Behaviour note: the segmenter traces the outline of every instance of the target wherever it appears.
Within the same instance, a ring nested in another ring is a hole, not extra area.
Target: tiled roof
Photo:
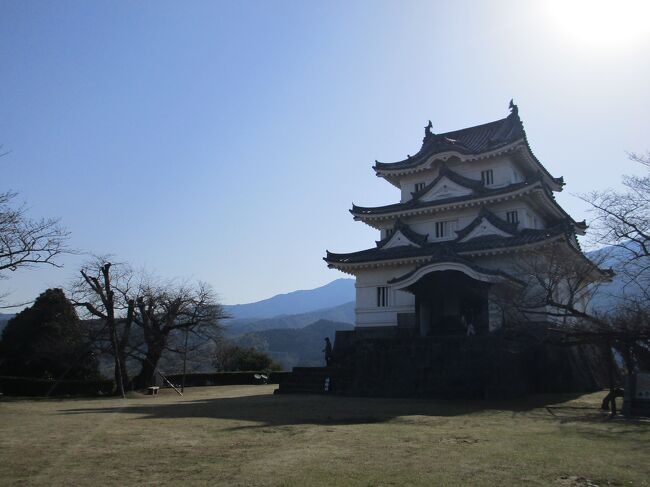
[[[480,223],[484,219],[485,219],[497,228],[506,233],[513,235],[517,233],[517,223],[509,223],[496,216],[495,214],[489,211],[486,207],[482,207],[478,215],[471,223],[461,230],[456,232],[459,240],[461,240],[474,230]]]
[[[448,151],[455,151],[462,154],[479,154],[495,150],[504,147],[525,137],[523,126],[517,114],[514,110],[508,117],[488,123],[441,134],[433,134],[429,125],[425,130],[425,135],[421,149],[415,155],[394,163],[386,163],[376,162],[375,168],[379,170],[408,168],[416,166],[432,155]]]
[[[457,241],[430,242],[421,247],[407,246],[400,246],[387,249],[373,248],[355,252],[339,254],[327,251],[327,256],[323,259],[330,264],[347,264],[360,263],[427,256],[433,256],[444,251],[460,254],[496,249],[517,247],[550,239],[563,234],[568,235],[572,234],[572,225],[568,222],[563,222],[550,228],[541,230],[527,229],[522,230],[512,237],[507,237],[492,235],[478,237],[462,243]]]
[[[409,272],[396,278],[387,281],[388,284],[396,284],[405,281],[418,272],[422,268],[437,263],[448,263],[450,262],[462,264],[482,274],[498,276],[506,278],[519,284],[524,284],[520,280],[500,270],[489,269],[479,266],[473,262],[456,254],[453,251],[447,250],[433,255],[430,259],[419,265]]]
[[[413,199],[418,199],[425,194],[431,189],[436,186],[441,179],[445,177],[461,186],[474,190],[476,192],[484,191],[486,188],[483,182],[479,180],[476,180],[465,177],[449,169],[445,163],[441,168],[437,177],[430,183],[418,191],[412,193],[411,192]]]
[[[374,170],[379,172],[414,168],[428,160],[430,156],[450,151],[465,155],[478,155],[498,150],[522,140],[535,162],[545,174],[561,187],[564,183],[562,176],[555,179],[534,155],[529,145],[523,124],[518,114],[518,109],[511,99],[510,106],[511,112],[507,117],[491,122],[480,125],[435,135],[431,130],[431,121],[425,129],[425,135],[421,149],[414,155],[398,162],[386,163],[375,161]]]
[[[428,208],[438,206],[442,206],[453,203],[463,201],[470,201],[475,199],[506,194],[537,183],[540,180],[536,178],[531,180],[523,182],[511,184],[501,188],[484,188],[476,191],[474,195],[445,198],[426,202],[422,202],[415,198],[405,202],[375,207],[366,207],[354,205],[350,211],[354,215],[380,215],[395,212],[421,208]]]

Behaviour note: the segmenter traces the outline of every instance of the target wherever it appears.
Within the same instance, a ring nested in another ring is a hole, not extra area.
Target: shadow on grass
[[[548,408],[574,399],[582,394],[559,394],[534,396],[522,399],[498,401],[475,401],[408,399],[387,399],[308,395],[276,395],[266,394],[235,397],[222,397],[199,400],[180,400],[176,403],[126,404],[116,404],[109,407],[70,409],[61,410],[61,414],[117,413],[138,415],[138,419],[167,419],[202,418],[252,422],[257,424],[244,426],[244,428],[253,427],[284,426],[309,424],[326,425],[367,424],[385,422],[409,416],[447,417],[476,414],[486,411],[499,412],[524,413],[536,410],[536,414],[544,415],[550,420],[558,420],[558,415],[549,413]],[[592,416],[602,422],[602,414],[594,407],[580,408],[580,414]]]

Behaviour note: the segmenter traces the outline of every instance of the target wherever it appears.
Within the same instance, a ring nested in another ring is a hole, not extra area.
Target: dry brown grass
[[[228,386],[190,389],[183,398],[165,390],[158,397],[134,396],[128,399],[0,400],[0,484],[7,485],[308,485],[477,485],[484,486],[521,485],[556,486],[650,485],[650,422],[606,421],[597,408],[601,394],[578,397],[546,396],[506,402],[471,402],[272,395],[273,386]]]

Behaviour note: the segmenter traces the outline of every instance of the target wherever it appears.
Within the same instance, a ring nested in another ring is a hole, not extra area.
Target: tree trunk
[[[110,329],[112,345],[114,357],[114,373],[116,388],[116,394],[121,395],[122,398],[125,398],[125,368],[123,363],[124,355],[120,353],[115,326],[114,325],[109,325]]]
[[[155,344],[148,344],[148,349],[144,359],[142,360],[141,369],[138,375],[134,380],[134,384],[136,388],[141,389],[154,385],[154,377],[157,365],[161,357],[164,347],[163,343],[157,343]]]

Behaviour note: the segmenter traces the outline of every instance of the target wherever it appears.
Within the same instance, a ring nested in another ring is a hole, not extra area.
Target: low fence
[[[114,390],[114,381],[108,380],[85,381],[81,380],[57,380],[7,376],[0,376],[0,392],[8,396],[95,396],[110,395]],[[187,374],[183,383],[187,387],[200,386],[249,385],[264,383],[264,379],[259,376],[263,374],[267,376],[267,383],[277,384],[288,372],[272,372],[267,375],[263,372],[248,371],[240,372],[199,373]],[[180,386],[183,381],[183,374],[172,374],[165,377],[176,386]],[[161,384],[164,388],[168,384]]]
[[[263,372],[251,371],[244,372],[229,372],[207,373],[200,373],[186,374],[184,382],[185,387],[200,386],[242,385],[258,384],[262,381],[254,376],[262,374],[268,376],[268,383],[277,384],[281,378],[291,372],[271,372],[267,374]],[[183,374],[172,374],[165,377],[175,385],[181,385],[183,378]]]
[[[44,396],[49,395],[53,396],[70,395],[89,396],[104,395],[108,395],[112,393],[115,383],[111,380],[97,380],[93,381],[77,380],[64,380],[58,381],[51,379],[44,379],[8,376],[0,376],[0,392],[6,395],[17,396]]]

